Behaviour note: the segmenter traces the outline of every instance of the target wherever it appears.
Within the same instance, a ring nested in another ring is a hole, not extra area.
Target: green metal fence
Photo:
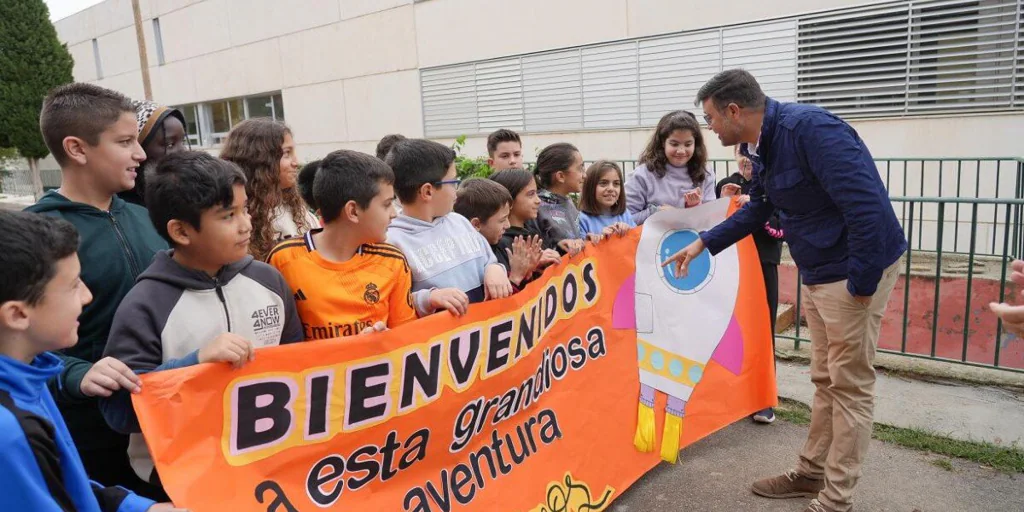
[[[934,197],[891,197],[893,205],[907,214],[903,222],[907,239],[913,241],[919,220],[926,208],[933,208],[937,213],[935,250],[922,250],[911,243],[901,262],[902,274],[889,305],[880,338],[880,351],[914,357],[1024,373],[1024,341],[1003,331],[1003,323],[988,311],[987,302],[1003,302],[1021,290],[1007,279],[1010,263],[1021,254],[1021,209],[1024,205],[1024,199],[993,199]],[[965,221],[970,227],[965,251],[949,252],[947,219],[951,210],[958,212],[966,208]],[[795,348],[809,341],[807,328],[802,323],[802,287],[797,274],[795,296],[795,331],[793,335],[778,335],[776,338],[792,340]],[[981,224],[988,222],[985,208],[996,213],[999,229],[992,244],[999,248],[996,254],[979,253]],[[953,256],[966,263],[965,272],[950,273],[945,259]],[[914,267],[923,259],[932,272]]]

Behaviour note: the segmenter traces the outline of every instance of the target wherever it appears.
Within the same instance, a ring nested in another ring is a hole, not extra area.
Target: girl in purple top
[[[714,172],[706,167],[708,153],[705,146],[700,126],[694,114],[679,110],[667,114],[661,118],[655,131],[640,158],[641,165],[636,168],[626,186],[627,209],[637,224],[642,224],[649,216],[658,211],[670,208],[688,208],[716,199],[715,188],[716,182]]]

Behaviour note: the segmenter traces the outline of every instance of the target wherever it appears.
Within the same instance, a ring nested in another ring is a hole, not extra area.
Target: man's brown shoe
[[[791,470],[782,475],[761,480],[753,483],[751,489],[753,493],[766,498],[782,499],[802,497],[815,498],[824,487],[824,480],[815,480],[799,474]]]

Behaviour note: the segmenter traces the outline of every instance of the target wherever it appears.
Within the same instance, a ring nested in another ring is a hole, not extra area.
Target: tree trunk
[[[43,195],[43,187],[39,165],[39,160],[36,158],[27,158],[31,173],[33,194],[35,199],[37,200]]]

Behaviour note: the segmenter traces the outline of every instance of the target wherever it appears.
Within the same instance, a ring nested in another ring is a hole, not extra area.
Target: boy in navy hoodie
[[[160,252],[125,298],[115,314],[105,355],[118,359],[136,373],[165,370],[211,362],[227,362],[239,367],[256,357],[253,349],[303,340],[303,332],[291,291],[282,276],[272,267],[247,255],[252,226],[246,208],[245,175],[236,165],[203,152],[181,152],[166,157],[148,177],[146,198],[150,216],[158,232],[173,246],[173,250]],[[128,394],[124,389],[99,402],[105,419],[116,431],[130,435],[128,453],[134,473],[152,485],[160,484]]]
[[[82,269],[81,279],[93,294],[93,300],[82,312],[78,331],[79,343],[56,353],[64,362],[62,371],[51,383],[59,407],[88,473],[103,483],[123,485],[152,498],[165,499],[159,492],[137,479],[129,466],[127,453],[128,437],[110,430],[100,413],[97,398],[108,395],[124,386],[133,390],[139,381],[126,366],[115,359],[102,357],[115,310],[157,251],[168,248],[150,222],[145,208],[125,202],[116,194],[132,189],[146,155],[137,140],[138,130],[135,108],[129,99],[119,93],[90,84],[73,83],[53,89],[45,98],[40,116],[40,129],[47,147],[61,168],[62,182],[58,190],[49,192],[26,210],[69,221],[76,228],[80,238],[78,254]]]
[[[47,387],[47,382],[61,373],[62,360],[50,352],[74,347],[78,340],[78,318],[84,306],[92,300],[92,295],[80,276],[81,267],[77,256],[78,234],[69,222],[36,214],[0,211],[0,475],[0,511],[76,510],[82,512],[150,512],[179,510],[168,504],[157,504],[119,487],[105,487],[89,480],[67,428]]]

